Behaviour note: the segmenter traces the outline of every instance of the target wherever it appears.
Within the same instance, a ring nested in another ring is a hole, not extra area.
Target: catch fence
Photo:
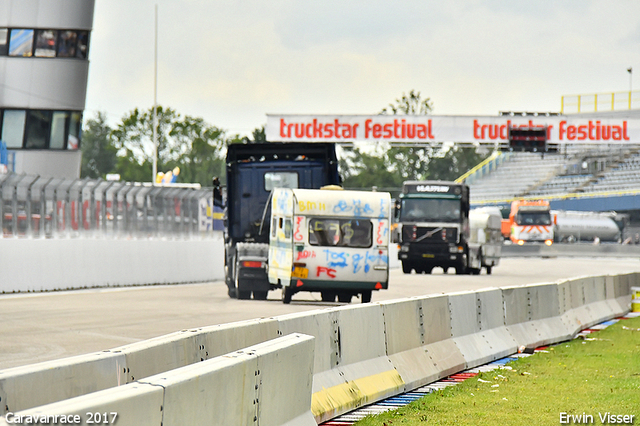
[[[222,231],[222,209],[212,206],[212,188],[201,188],[197,185],[153,185],[147,183],[108,181],[97,179],[63,179],[11,173],[0,174],[0,223],[2,227],[2,238],[67,238],[90,237],[135,238],[199,238],[212,236],[214,230]]]

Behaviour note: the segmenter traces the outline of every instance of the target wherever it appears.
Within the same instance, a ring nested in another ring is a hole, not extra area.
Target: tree
[[[254,129],[252,133],[253,141],[254,142],[267,142],[265,126],[264,125],[259,128]]]
[[[424,146],[391,147],[379,148],[373,153],[368,153],[358,149],[346,151],[340,163],[340,168],[345,175],[344,184],[348,187],[370,188],[374,186],[383,187],[400,187],[405,180],[454,180],[483,160],[487,156],[476,153],[475,148],[446,147],[436,144]],[[404,94],[382,110],[379,114],[404,115],[427,115],[434,109],[430,98],[423,99],[419,91],[411,90],[408,94]]]
[[[386,162],[393,171],[396,172],[403,180],[420,180],[428,178],[427,166],[430,161],[433,149],[429,147],[392,147],[386,153]],[[403,93],[402,97],[382,110],[380,114],[405,115],[426,115],[430,113],[433,108],[430,98],[422,99],[420,92],[411,90],[408,95]]]
[[[158,106],[157,113],[158,120],[157,131],[157,163],[159,172],[172,170],[176,167],[180,168],[179,182],[199,183],[204,186],[210,186],[212,177],[224,175],[224,153],[227,143],[238,140],[236,136],[228,141],[225,137],[225,131],[207,123],[201,118],[186,116],[184,118],[173,109]],[[113,132],[113,136],[119,151],[118,171],[124,180],[149,181],[151,177],[153,158],[153,107],[143,113],[136,108],[127,115]]]
[[[146,111],[135,109],[123,117],[121,122],[113,129],[107,125],[104,113],[99,113],[96,119],[87,121],[83,135],[82,149],[83,155],[83,177],[96,177],[103,176],[107,173],[119,173],[122,180],[129,181],[143,182],[151,180],[153,157],[153,107]],[[227,137],[224,130],[208,124],[200,117],[182,116],[172,109],[159,106],[157,110],[158,120],[158,172],[173,170],[177,166],[180,170],[177,181],[193,183],[199,183],[204,186],[210,186],[212,177],[219,176],[224,180],[224,157],[227,144],[242,142],[238,135]]]
[[[118,149],[115,145],[111,134],[112,130],[106,122],[106,116],[104,112],[99,112],[94,119],[89,119],[84,126],[81,148],[82,155],[81,168],[81,178],[104,178],[106,174],[114,172],[117,161],[117,155]]]
[[[485,159],[488,155],[478,153],[475,148],[453,146],[440,156],[431,158],[429,165],[429,174],[433,176],[437,176],[437,179],[446,180],[454,180],[462,175]]]
[[[220,129],[206,124],[202,118],[195,118],[187,116],[182,120],[175,123],[169,134],[172,139],[176,141],[176,147],[180,147],[180,155],[175,159],[167,162],[168,168],[180,167],[181,180],[185,182],[197,182],[209,187],[213,176],[224,176],[224,160],[221,154],[225,147],[224,131]]]
[[[433,107],[430,98],[422,99],[420,93],[413,90],[411,90],[408,95],[403,93],[402,98],[396,99],[395,104],[391,104],[382,110],[380,114],[403,115],[427,115],[432,111]]]
[[[377,152],[370,154],[364,152],[357,148],[352,150],[348,150],[339,161],[339,169],[343,171],[343,186],[347,188],[370,188],[375,186],[379,188],[396,188],[402,186],[402,178],[387,167],[387,161],[383,153]]]

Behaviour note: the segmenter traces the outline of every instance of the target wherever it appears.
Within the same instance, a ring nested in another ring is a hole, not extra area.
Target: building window
[[[35,51],[35,57],[56,57],[57,30],[37,30],[36,34]]]
[[[7,144],[7,148],[22,148],[22,144],[24,137],[24,132],[26,115],[26,111],[22,110],[5,110],[3,115],[2,126],[3,124],[1,139]]]
[[[78,31],[78,41],[77,46],[76,57],[82,59],[87,59],[88,49],[88,31]]]
[[[80,146],[82,117],[82,112],[39,110],[0,110],[0,140],[7,142],[7,148],[14,149],[60,149],[77,150]]]
[[[6,28],[0,28],[0,56],[4,56],[8,54],[8,29]]]
[[[60,31],[60,39],[58,47],[58,57],[76,57],[77,35],[77,31]]]
[[[53,117],[51,125],[51,135],[50,139],[49,148],[54,149],[65,149],[65,141],[66,129],[69,116],[68,112],[61,111],[57,111],[53,113]]]
[[[80,145],[81,134],[82,114],[78,112],[72,112],[70,116],[68,134],[67,149],[71,150],[75,150],[79,149]]]
[[[51,57],[87,59],[88,55],[88,43],[89,31],[65,30],[43,29],[18,29],[0,28],[0,56],[29,57]]]
[[[47,148],[48,142],[48,136],[51,125],[52,115],[51,111],[29,110],[28,114],[26,132],[26,139],[25,148],[32,149],[43,149]]]
[[[10,34],[9,51],[9,56],[17,56],[28,57],[32,56],[34,29],[12,29]]]

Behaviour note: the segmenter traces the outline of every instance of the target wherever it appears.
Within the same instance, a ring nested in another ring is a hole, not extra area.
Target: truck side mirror
[[[397,218],[399,217],[401,205],[400,200],[395,200],[394,206],[394,210],[393,214],[395,218]]]
[[[212,181],[213,189],[213,204],[216,206],[223,207],[223,203],[222,192],[221,192],[219,179],[218,177],[214,177]]]

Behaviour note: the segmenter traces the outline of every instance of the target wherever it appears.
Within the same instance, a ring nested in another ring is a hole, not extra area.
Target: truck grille
[[[428,243],[432,244],[437,243],[457,243],[457,228],[434,227],[403,226],[403,242]]]

